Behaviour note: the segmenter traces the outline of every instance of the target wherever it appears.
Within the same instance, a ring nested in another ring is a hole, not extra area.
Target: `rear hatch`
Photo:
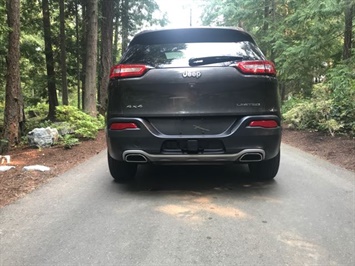
[[[135,117],[148,118],[152,121],[156,118],[170,118],[177,121],[181,118],[212,117],[229,117],[233,120],[237,117],[260,114],[279,114],[279,100],[274,66],[271,62],[267,61],[250,36],[243,31],[227,29],[195,29],[167,30],[148,32],[137,35],[132,41],[119,64],[112,68],[109,90],[109,116]],[[221,119],[220,124],[229,124]]]

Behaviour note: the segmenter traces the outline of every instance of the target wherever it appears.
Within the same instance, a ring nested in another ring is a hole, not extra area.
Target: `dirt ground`
[[[82,141],[80,145],[76,146],[68,150],[58,146],[54,146],[49,148],[39,149],[24,147],[15,149],[9,152],[11,156],[11,165],[17,167],[6,172],[0,172],[0,207],[7,205],[31,192],[42,184],[48,182],[52,179],[84,161],[106,148],[105,136],[103,131],[100,131],[96,140]],[[298,131],[284,128],[282,142],[298,148],[350,170],[355,172],[355,139],[342,136],[337,136],[333,137],[317,132],[312,132]],[[43,165],[51,168],[49,172],[28,171],[24,171],[22,167],[30,165]]]

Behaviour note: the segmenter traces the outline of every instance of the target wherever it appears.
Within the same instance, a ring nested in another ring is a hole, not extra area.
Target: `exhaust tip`
[[[239,160],[241,162],[257,162],[262,161],[263,157],[264,156],[260,153],[246,153],[242,155]]]
[[[125,157],[125,161],[131,163],[147,163],[148,161],[146,157],[140,154],[127,154]]]

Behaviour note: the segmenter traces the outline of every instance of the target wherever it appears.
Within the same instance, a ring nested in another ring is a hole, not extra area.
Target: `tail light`
[[[278,125],[277,121],[273,120],[257,120],[259,121],[254,121],[250,122],[249,127],[254,127],[271,128],[277,128],[278,126]]]
[[[112,130],[119,130],[134,129],[138,129],[138,126],[134,123],[120,122],[116,122],[111,124],[109,129]]]
[[[146,65],[132,64],[119,64],[121,65],[116,65],[111,68],[110,77],[110,79],[115,78],[121,78],[138,77],[143,76],[149,69]]]
[[[238,62],[234,65],[238,70],[245,74],[264,75],[270,75],[275,76],[276,74],[276,69],[274,65],[271,61],[263,60],[258,60],[254,61],[244,61]]]

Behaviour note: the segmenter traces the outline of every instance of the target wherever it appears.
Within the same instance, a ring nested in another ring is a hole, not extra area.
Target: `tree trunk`
[[[6,0],[7,22],[10,29],[8,37],[8,51],[6,61],[7,65],[6,82],[6,96],[4,118],[4,123],[3,138],[7,141],[4,143],[0,143],[0,152],[7,152],[10,146],[18,144],[20,140],[20,124],[24,121],[23,110],[23,103],[20,82],[20,62],[19,64],[20,56],[20,0]]]
[[[264,0],[264,16],[263,31],[266,33],[268,31],[269,27],[269,20],[268,22],[270,11],[270,4],[269,0]]]
[[[114,34],[113,49],[113,54],[112,61],[114,65],[115,63],[116,65],[119,54],[118,47],[119,29],[118,30],[120,22],[119,20],[120,16],[118,15],[116,15],[115,18]]]
[[[354,7],[355,5],[352,0],[347,0],[345,6],[345,23],[344,38],[343,55],[343,59],[345,60],[351,58],[352,38],[353,19]]]
[[[43,24],[44,30],[45,52],[46,61],[47,75],[48,94],[49,110],[47,118],[52,121],[55,120],[56,106],[58,105],[58,101],[56,89],[54,62],[52,46],[51,34],[50,13],[49,9],[48,0],[42,0]]]
[[[97,53],[97,38],[98,16],[98,0],[87,0],[87,21],[86,48],[86,56],[85,79],[85,87],[84,108],[85,112],[92,116],[96,116],[96,87]]]
[[[60,8],[60,42],[61,58],[60,63],[61,61],[61,69],[62,89],[62,103],[63,105],[67,105],[69,104],[68,93],[67,79],[66,52],[66,44],[65,23],[65,15],[64,0],[60,0],[59,2]]]
[[[275,29],[276,17],[276,4],[275,0],[271,0],[271,11],[270,9],[271,15],[271,22],[272,26],[271,26],[270,30],[272,33]],[[271,47],[270,56],[270,60],[274,62],[275,60],[275,50],[272,45]]]
[[[107,108],[107,96],[108,98],[107,90],[109,79],[110,69],[112,65],[112,52],[113,30],[113,16],[114,2],[110,0],[103,0],[102,5],[102,10],[101,37],[101,77],[99,98],[100,110],[99,110],[101,114],[104,114]]]
[[[124,53],[128,45],[129,31],[129,12],[128,14],[129,6],[129,0],[123,0],[122,3],[121,23],[122,31],[122,53]]]
[[[80,53],[81,55],[80,49],[80,45],[79,26],[79,10],[78,6],[79,6],[78,0],[76,0],[75,5],[75,22],[76,42],[76,48],[77,56],[76,60],[77,76],[77,108],[80,109],[81,107],[81,86],[80,88],[81,80],[81,73],[80,60],[81,58]]]
[[[86,49],[81,49],[82,65],[82,70],[83,68],[81,79],[82,85],[81,98],[82,106],[82,110],[85,110],[85,93],[86,87],[85,83],[86,67],[86,57],[87,53]],[[81,48],[86,47],[87,31],[88,16],[87,15],[87,1],[85,0],[86,1],[81,1],[82,3],[82,20],[83,18],[82,25],[82,33]]]
[[[264,0],[264,11],[263,28],[263,35],[266,36],[268,35],[269,27],[269,20],[270,8],[270,4],[269,0]],[[262,47],[264,50],[265,55],[268,57],[270,56],[270,46],[266,43],[264,42],[260,44],[264,47]]]

